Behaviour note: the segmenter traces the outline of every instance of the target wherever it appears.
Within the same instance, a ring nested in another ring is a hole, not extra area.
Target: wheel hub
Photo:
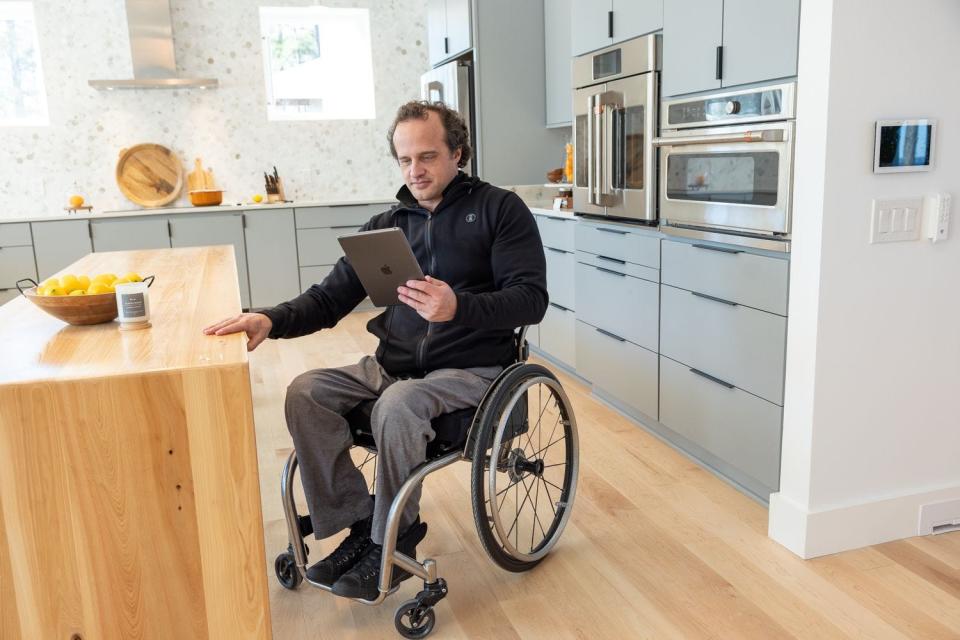
[[[520,481],[520,479],[529,475],[542,476],[545,467],[542,459],[531,461],[527,458],[521,448],[515,448],[509,454],[507,466],[507,472],[511,482],[515,483]]]

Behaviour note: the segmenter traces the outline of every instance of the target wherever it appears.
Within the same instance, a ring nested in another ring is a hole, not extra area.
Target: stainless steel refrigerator
[[[467,173],[473,175],[477,174],[477,143],[475,132],[473,74],[472,62],[468,59],[459,59],[437,67],[421,75],[421,99],[442,102],[459,113],[467,124],[474,153],[469,163],[463,170]]]

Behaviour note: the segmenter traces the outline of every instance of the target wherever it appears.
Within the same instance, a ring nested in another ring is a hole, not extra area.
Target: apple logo
[[[391,269],[388,265],[385,265],[380,268],[380,271],[385,275],[389,275],[393,274]]]

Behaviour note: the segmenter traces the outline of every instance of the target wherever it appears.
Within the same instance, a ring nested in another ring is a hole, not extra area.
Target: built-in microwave
[[[661,137],[655,141],[660,151],[659,207],[661,231],[677,235],[712,239],[776,250],[789,251],[795,126],[794,117],[795,83],[779,85],[665,102],[662,108]]]
[[[648,222],[656,222],[656,157],[652,143],[656,135],[661,39],[660,34],[651,34],[575,58],[573,64],[574,160],[573,208],[576,213],[597,215]]]

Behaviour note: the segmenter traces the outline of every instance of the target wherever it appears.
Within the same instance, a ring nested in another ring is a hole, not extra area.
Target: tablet
[[[337,238],[340,244],[374,305],[380,307],[401,304],[396,289],[408,280],[424,280],[424,275],[402,230],[398,228],[389,228],[348,234]]]

